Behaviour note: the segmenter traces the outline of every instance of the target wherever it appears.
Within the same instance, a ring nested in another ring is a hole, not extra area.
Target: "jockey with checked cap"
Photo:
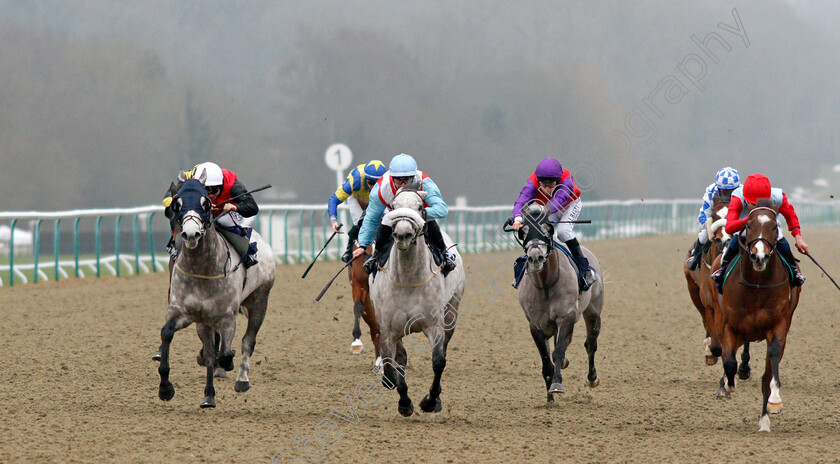
[[[346,250],[341,259],[346,263],[352,259],[352,248],[358,236],[366,209],[369,203],[369,198],[371,190],[378,180],[388,169],[381,160],[372,160],[367,163],[359,165],[352,170],[342,184],[328,200],[328,210],[333,229],[336,233],[341,233],[337,217],[337,208],[339,204],[346,202],[350,210],[353,225],[348,234],[348,242]]]
[[[720,266],[711,276],[717,284],[718,291],[722,294],[722,285],[725,279],[726,269],[733,258],[738,254],[739,244],[738,235],[745,226],[749,212],[760,200],[770,200],[773,208],[783,215],[787,223],[790,232],[795,238],[795,246],[802,254],[808,254],[809,248],[802,237],[799,220],[793,206],[789,203],[785,194],[780,188],[773,188],[768,178],[761,174],[752,174],[745,181],[742,187],[737,188],[732,194],[728,209],[726,232],[732,236],[722,256]],[[777,225],[778,235],[776,245],[781,257],[787,262],[793,274],[791,286],[801,286],[806,279],[800,273],[788,242],[782,234],[781,226]]]
[[[415,159],[407,154],[399,154],[391,160],[388,171],[377,182],[371,191],[369,204],[364,217],[358,240],[359,246],[353,253],[353,258],[361,256],[376,236],[374,254],[364,263],[365,271],[370,274],[383,257],[387,258],[384,252],[391,239],[393,230],[391,224],[383,220],[383,215],[391,210],[390,204],[399,190],[409,184],[416,185],[428,194],[424,197],[426,224],[425,239],[442,264],[442,270],[445,275],[455,268],[455,262],[446,251],[444,240],[436,220],[444,218],[448,215],[448,207],[444,201],[437,186],[430,177],[418,169]]]
[[[555,228],[558,240],[566,244],[578,268],[583,281],[580,291],[586,291],[595,281],[594,271],[589,266],[587,258],[583,254],[573,230],[574,222],[578,217],[582,207],[580,198],[581,192],[576,185],[570,171],[563,169],[561,164],[557,159],[549,157],[544,159],[539,162],[534,172],[529,176],[514,205],[512,229],[517,232],[524,224],[523,219],[523,211],[532,200],[541,205],[549,204],[551,212],[548,219],[553,222],[558,221]],[[517,258],[514,268],[515,276],[513,286],[517,287],[524,272],[526,257]]]
[[[740,181],[739,172],[735,169],[731,167],[723,167],[716,173],[715,182],[709,185],[706,189],[699,212],[698,220],[699,226],[698,238],[693,245],[690,256],[687,261],[689,270],[695,270],[700,261],[699,259],[710,239],[708,232],[707,222],[711,219],[712,209],[714,205],[714,196],[716,195],[721,199],[730,197],[733,191],[740,186]]]

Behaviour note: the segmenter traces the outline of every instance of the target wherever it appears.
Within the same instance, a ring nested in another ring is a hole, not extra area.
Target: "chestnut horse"
[[[690,297],[701,316],[706,334],[704,342],[706,364],[710,366],[716,364],[721,353],[721,347],[719,338],[714,329],[715,325],[714,321],[717,293],[714,282],[710,279],[712,263],[722,252],[731,237],[725,231],[726,218],[730,196],[719,197],[716,193],[713,197],[712,215],[706,223],[709,239],[711,243],[706,246],[701,256],[702,265],[697,266],[695,270],[689,270],[687,263],[687,258],[691,255],[689,250],[684,266],[684,272]],[[749,343],[745,343],[738,372],[739,378],[744,381],[749,378],[751,373],[749,349]]]
[[[354,303],[354,313],[355,319],[353,331],[354,340],[351,344],[351,353],[356,354],[360,354],[364,351],[364,346],[360,339],[361,335],[360,322],[360,318],[364,319],[370,329],[370,334],[374,347],[376,359],[375,360],[375,366],[378,367],[383,363],[380,355],[380,334],[379,327],[376,317],[374,308],[370,299],[369,284],[369,275],[364,271],[363,264],[370,255],[370,246],[364,254],[355,259],[348,269],[348,275],[352,288],[352,295]],[[353,251],[358,247],[354,244]]]
[[[784,353],[786,338],[802,287],[791,287],[788,266],[796,263],[785,263],[776,251],[778,232],[777,210],[759,204],[749,212],[745,227],[739,235],[740,254],[730,263],[722,293],[717,299],[720,316],[718,323],[718,333],[720,337],[725,375],[721,380],[718,396],[728,396],[735,387],[735,374],[737,365],[735,354],[738,347],[747,342],[765,340],[767,344],[767,353],[762,385],[763,400],[759,431],[770,431],[769,413],[781,412],[782,402],[780,395],[779,365]]]

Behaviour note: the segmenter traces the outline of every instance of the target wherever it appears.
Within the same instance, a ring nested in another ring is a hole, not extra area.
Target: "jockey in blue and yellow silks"
[[[359,248],[353,252],[353,258],[360,256],[376,237],[375,247],[373,255],[365,264],[365,270],[370,274],[390,240],[393,230],[390,223],[383,221],[383,215],[391,210],[390,204],[399,189],[410,183],[415,182],[419,185],[419,189],[428,192],[424,199],[426,222],[426,239],[432,249],[440,258],[443,265],[442,269],[445,274],[454,269],[455,263],[448,254],[440,228],[435,219],[445,218],[449,210],[437,186],[430,177],[418,169],[414,158],[406,154],[399,154],[392,159],[389,165],[389,171],[382,176],[371,191],[370,200],[359,235]]]
[[[328,211],[334,232],[340,233],[337,215],[337,208],[339,204],[346,202],[350,210],[353,225],[348,234],[348,244],[342,259],[345,263],[351,260],[352,247],[357,238],[364,214],[369,202],[369,196],[372,188],[376,182],[387,170],[385,164],[379,160],[372,160],[368,163],[359,165],[352,170],[342,184],[328,200]]]

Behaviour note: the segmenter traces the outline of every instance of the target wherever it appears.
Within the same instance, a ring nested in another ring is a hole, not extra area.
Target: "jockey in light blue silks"
[[[348,234],[348,244],[345,252],[341,259],[346,263],[350,261],[352,254],[352,248],[359,234],[364,214],[369,202],[369,197],[371,190],[378,180],[388,169],[381,160],[372,160],[368,163],[359,165],[351,171],[343,183],[328,200],[328,211],[334,232],[341,233],[337,217],[337,208],[342,202],[346,202],[350,210],[353,225]]]
[[[722,199],[731,196],[732,192],[740,186],[740,181],[739,172],[735,169],[731,167],[724,167],[717,171],[715,182],[709,185],[706,189],[699,212],[698,221],[699,225],[698,238],[695,242],[691,251],[691,255],[688,259],[687,264],[689,270],[695,270],[700,261],[699,259],[709,240],[707,223],[711,216],[714,203],[713,199],[715,195]]]
[[[387,258],[385,250],[390,241],[393,230],[389,220],[383,220],[384,214],[392,210],[390,205],[399,189],[407,185],[416,183],[419,189],[427,192],[424,202],[425,206],[426,230],[425,239],[442,264],[442,270],[445,274],[454,269],[455,263],[446,251],[443,237],[436,219],[446,218],[449,209],[444,201],[438,188],[432,179],[417,168],[417,164],[414,158],[406,154],[400,154],[391,159],[388,172],[383,175],[371,190],[369,204],[365,213],[358,240],[359,246],[353,253],[354,258],[361,256],[376,236],[375,248],[373,254],[364,264],[366,272],[371,273],[378,262],[383,258]]]

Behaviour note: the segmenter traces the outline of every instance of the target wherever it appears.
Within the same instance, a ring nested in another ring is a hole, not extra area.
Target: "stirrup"
[[[371,274],[375,268],[378,261],[378,253],[375,249],[373,253],[367,260],[363,265],[363,268],[367,274]]]
[[[345,263],[349,263],[352,259],[352,251],[348,250],[341,256],[341,261],[343,261]]]
[[[805,278],[799,271],[799,270],[794,268],[793,273],[793,279],[791,283],[793,287],[798,287],[803,285],[806,279]]]

